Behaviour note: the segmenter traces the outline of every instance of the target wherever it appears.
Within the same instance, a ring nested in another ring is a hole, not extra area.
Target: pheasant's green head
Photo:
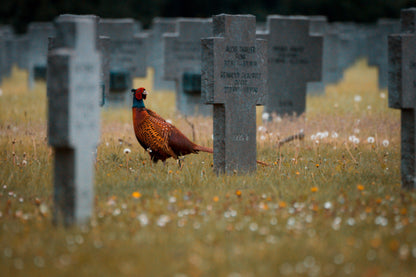
[[[133,107],[140,108],[145,108],[143,100],[146,99],[147,93],[145,89],[146,88],[141,87],[141,88],[131,90],[133,94]]]

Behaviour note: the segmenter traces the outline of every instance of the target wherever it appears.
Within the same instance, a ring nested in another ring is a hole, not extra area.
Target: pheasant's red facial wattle
[[[140,92],[135,92],[135,96],[137,100],[142,100],[143,98],[142,93]]]
[[[145,89],[146,88],[139,88],[136,90],[134,90],[134,94],[136,99],[139,100],[146,99],[147,93]]]

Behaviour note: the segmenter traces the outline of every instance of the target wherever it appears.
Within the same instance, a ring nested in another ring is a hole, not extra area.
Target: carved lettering
[[[301,46],[275,46],[271,48],[273,50],[271,54],[272,54],[268,61],[270,65],[271,64],[281,64],[302,65],[306,65],[310,63],[310,61],[307,57],[303,56],[305,55],[305,47]]]

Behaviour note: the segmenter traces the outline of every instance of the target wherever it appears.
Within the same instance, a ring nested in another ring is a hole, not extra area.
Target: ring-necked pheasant
[[[178,157],[193,153],[198,153],[199,151],[213,153],[213,149],[195,144],[191,141],[181,132],[174,126],[165,120],[155,112],[145,107],[143,99],[146,99],[147,93],[145,88],[139,88],[137,89],[132,89],[133,95],[133,119],[134,131],[137,139],[144,149],[149,152],[152,161],[156,163],[159,160],[164,161],[171,157],[178,159]]]
[[[139,142],[144,149],[149,152],[151,159],[155,163],[160,160],[164,162],[168,158],[172,157],[178,160],[180,165],[179,157],[193,153],[198,153],[199,151],[213,153],[213,149],[195,144],[191,141],[173,125],[166,121],[160,116],[152,110],[145,108],[144,101],[147,95],[146,89],[142,87],[137,89],[132,89],[133,95],[133,124],[136,137]],[[266,163],[261,161],[257,161],[258,164],[265,165],[269,165]]]

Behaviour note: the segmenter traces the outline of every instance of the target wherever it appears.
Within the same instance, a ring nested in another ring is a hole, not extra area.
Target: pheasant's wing
[[[177,156],[174,152],[170,147],[168,141],[172,130],[172,126],[161,118],[162,117],[157,117],[149,116],[144,124],[145,132],[150,150],[165,154],[169,157],[170,156],[177,158]]]

